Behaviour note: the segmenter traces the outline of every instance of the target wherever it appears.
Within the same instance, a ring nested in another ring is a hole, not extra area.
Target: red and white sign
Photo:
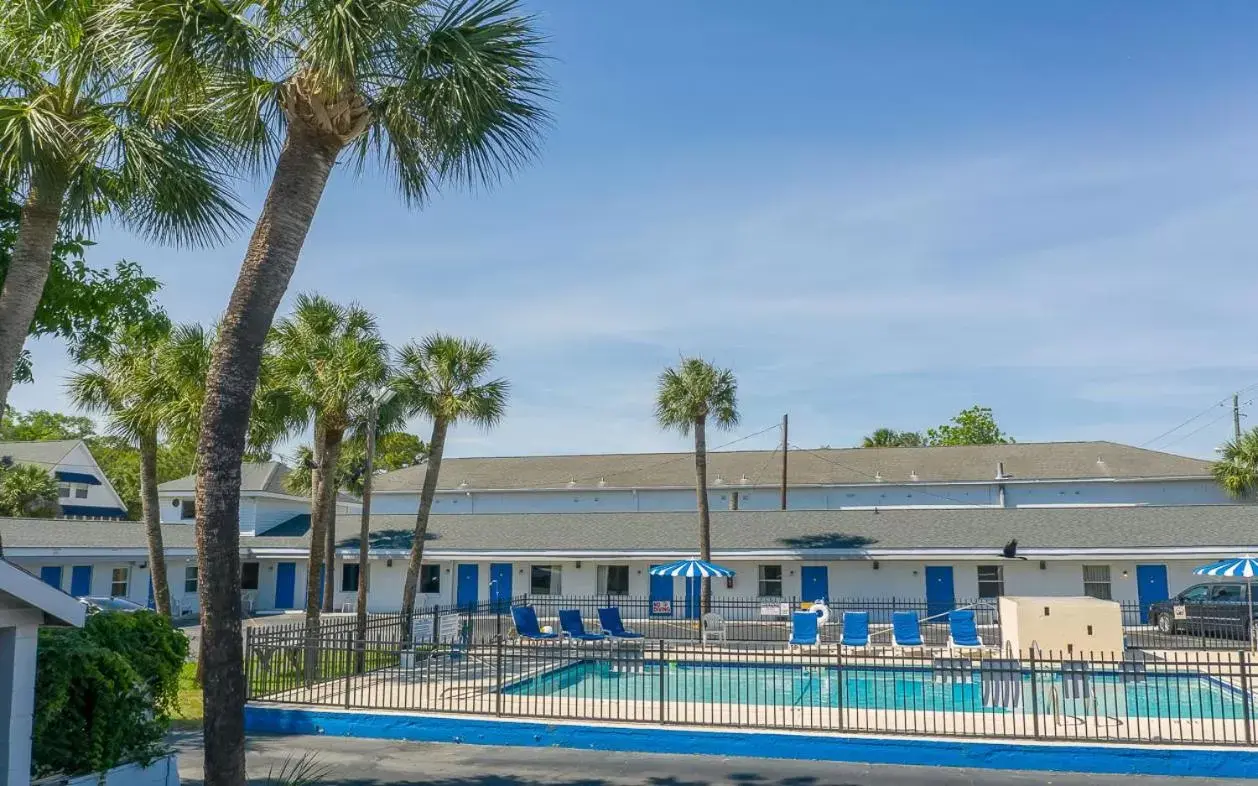
[[[672,600],[652,600],[651,615],[671,616],[672,612]]]

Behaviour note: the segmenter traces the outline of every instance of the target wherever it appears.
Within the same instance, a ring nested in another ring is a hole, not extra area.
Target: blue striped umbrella
[[[735,575],[734,571],[718,565],[700,560],[684,560],[672,563],[653,567],[649,570],[650,575],[657,576],[684,577],[700,577],[704,578],[721,577],[731,577]]]
[[[1249,579],[1258,576],[1258,559],[1247,556],[1223,560],[1194,570],[1194,574],[1224,577],[1237,577]],[[1247,590],[1248,616],[1250,623],[1247,627],[1252,644],[1254,640],[1253,633],[1253,594],[1252,583],[1247,580],[1246,585]]]

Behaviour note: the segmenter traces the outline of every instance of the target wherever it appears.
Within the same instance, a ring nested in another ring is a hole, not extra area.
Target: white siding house
[[[14,463],[38,466],[48,471],[58,483],[60,515],[64,517],[98,519],[125,519],[127,515],[126,507],[84,442],[80,440],[61,440],[32,442],[0,442],[0,459],[7,457]]]

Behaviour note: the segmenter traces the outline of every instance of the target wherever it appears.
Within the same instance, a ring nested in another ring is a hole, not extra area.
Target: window
[[[561,566],[541,565],[534,565],[531,569],[531,594],[538,595],[561,595]]]
[[[59,498],[69,498],[71,495],[71,488],[69,484],[58,485],[58,494]]]
[[[1245,594],[1241,585],[1233,584],[1222,584],[1214,587],[1213,590],[1211,600],[1218,602],[1241,602],[1245,600]]]
[[[259,586],[259,562],[245,562],[241,564],[241,590],[257,590]]]
[[[625,565],[598,565],[597,592],[601,595],[617,595],[621,596],[628,595],[629,589],[629,567]]]
[[[436,594],[440,592],[440,566],[436,564],[422,564],[421,569],[420,586],[419,591],[424,594]]]
[[[998,598],[1004,594],[1003,573],[1003,566],[997,565],[979,565],[977,569],[978,593],[979,598]]]
[[[195,500],[184,500],[181,504],[181,519],[195,519]]]
[[[1209,595],[1210,587],[1207,585],[1196,585],[1182,592],[1179,598],[1180,602],[1193,603],[1202,603],[1206,601]]]
[[[1082,567],[1084,592],[1086,596],[1104,600],[1112,600],[1110,568],[1108,565],[1086,565]]]
[[[198,566],[189,566],[185,568],[184,593],[196,594],[198,590]]]
[[[74,495],[76,499],[86,499],[88,495],[88,487],[84,485],[75,484],[74,489]]]
[[[783,596],[782,585],[782,567],[778,565],[759,565],[759,579],[758,594],[762,597],[779,597]]]
[[[111,597],[126,597],[129,593],[130,569],[127,567],[121,567],[112,569],[110,592]]]
[[[356,563],[343,563],[341,577],[341,591],[346,592],[357,592],[359,584],[359,565]]]

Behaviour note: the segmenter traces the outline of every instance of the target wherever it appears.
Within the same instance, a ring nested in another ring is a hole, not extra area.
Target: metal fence
[[[553,719],[785,729],[806,731],[1173,744],[1245,745],[1254,743],[1253,662],[1246,651],[1143,653],[1024,653],[1014,656],[991,650],[869,648],[856,651],[831,643],[803,650],[745,642],[712,646],[670,641],[515,643],[502,637],[480,644],[464,638],[451,644],[404,647],[392,642],[368,641],[359,649],[351,638],[328,634],[311,643],[294,638],[285,646],[250,638],[245,649],[250,700],[339,707]]]
[[[435,623],[442,616],[457,613],[469,621],[469,643],[485,643],[511,630],[510,606],[529,605],[535,609],[542,624],[558,629],[558,610],[578,608],[586,622],[596,628],[598,608],[617,607],[626,624],[649,638],[673,641],[701,641],[702,635],[698,608],[684,600],[662,602],[651,598],[611,595],[577,596],[518,595],[512,598],[461,605],[431,606],[417,609],[416,618],[431,617]],[[1157,616],[1137,602],[1121,602],[1126,647],[1137,649],[1205,649],[1232,650],[1246,645],[1251,632],[1243,615],[1171,618],[1168,631],[1159,629]],[[951,604],[938,604],[918,598],[846,598],[834,598],[828,603],[832,615],[831,628],[840,629],[844,611],[868,612],[876,643],[887,639],[893,613],[911,610],[918,615],[927,645],[945,645],[948,637],[947,611],[953,608],[973,608],[984,640],[996,641],[1001,637],[996,599],[960,599]],[[798,598],[715,597],[711,610],[725,621],[725,638],[731,641],[779,643],[789,637],[790,613],[802,607]],[[399,614],[372,614],[368,623],[368,640],[401,641],[402,621]],[[354,633],[355,621],[353,615],[327,615],[320,622],[320,632],[334,636]],[[287,636],[306,631],[304,622],[258,625],[258,635]]]

